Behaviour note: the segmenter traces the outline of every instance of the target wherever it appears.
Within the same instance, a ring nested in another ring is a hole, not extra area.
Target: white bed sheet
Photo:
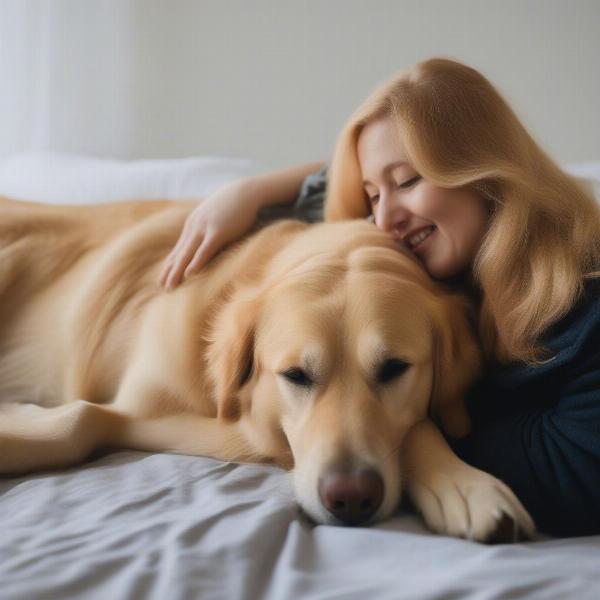
[[[600,536],[557,540],[545,538],[526,544],[488,546],[429,534],[415,515],[402,514],[373,528],[343,528],[310,524],[295,508],[287,475],[276,468],[256,465],[235,465],[194,457],[123,452],[104,457],[74,469],[0,481],[0,599],[190,599],[402,599],[483,599],[509,598],[597,600],[600,596]],[[146,161],[129,163],[60,156],[33,156],[20,156],[0,163],[0,194],[53,202],[84,202],[144,197],[148,198],[201,196],[230,179],[258,171],[251,161],[205,158],[176,161]],[[600,180],[600,162],[572,167],[575,174]]]
[[[600,536],[512,545],[489,546],[429,534],[415,516],[404,514],[371,528],[346,528],[311,524],[296,510],[287,473],[273,467],[224,463],[208,459],[183,456],[121,452],[67,471],[0,481],[0,597],[7,600],[84,598],[89,599],[246,599],[250,600],[315,599],[480,599],[505,598],[597,600],[600,596]]]

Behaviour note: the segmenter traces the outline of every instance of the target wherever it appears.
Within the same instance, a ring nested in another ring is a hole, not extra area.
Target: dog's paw
[[[535,526],[533,520],[509,487],[496,478],[482,471],[466,466],[452,475],[446,474],[438,476],[435,480],[424,482],[414,482],[410,489],[411,498],[430,529],[437,533],[488,543],[505,543],[531,539],[535,532]]]

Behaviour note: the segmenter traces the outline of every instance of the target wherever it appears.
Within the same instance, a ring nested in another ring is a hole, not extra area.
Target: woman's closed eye
[[[421,179],[421,175],[417,175],[407,180],[406,180],[398,185],[399,188],[406,189],[411,187],[415,184]]]
[[[409,189],[422,179],[422,178],[419,174],[408,179],[397,185],[398,189]],[[371,207],[375,207],[378,204],[380,196],[379,194],[373,194],[371,195],[367,192],[366,192],[369,203]]]

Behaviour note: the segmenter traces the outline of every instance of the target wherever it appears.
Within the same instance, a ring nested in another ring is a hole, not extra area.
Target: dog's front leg
[[[109,445],[116,448],[126,448],[152,452],[167,452],[210,457],[226,461],[243,462],[264,462],[274,458],[260,454],[248,440],[239,421],[233,422],[223,421],[219,419],[201,416],[191,413],[180,413],[171,415],[151,418],[145,417],[129,417],[110,433],[107,439]]]
[[[463,462],[455,455],[434,423],[427,419],[415,425],[408,433],[403,448],[404,465],[409,495],[430,529],[438,533],[484,542],[503,541],[515,541],[520,537],[532,537],[535,528],[532,519],[511,490],[500,480]]]
[[[204,417],[193,414],[179,414],[154,418],[146,418],[119,411],[110,406],[99,405],[80,400],[55,408],[47,408],[26,404],[4,405],[0,411],[0,475],[11,475],[46,469],[66,467],[81,462],[96,448],[129,449],[153,452],[170,452],[211,457],[223,460],[242,462],[264,462],[271,458],[257,453],[244,435],[238,422],[222,422],[215,418]]]
[[[94,449],[105,445],[106,440],[124,427],[127,420],[126,416],[105,407],[80,400],[53,408],[45,408],[30,404],[6,404],[0,407],[0,475],[19,474],[39,470],[64,467],[83,461]]]

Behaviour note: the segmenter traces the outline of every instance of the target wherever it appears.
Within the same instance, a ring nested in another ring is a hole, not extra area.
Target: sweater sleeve
[[[327,185],[328,165],[324,165],[319,171],[306,177],[301,187],[299,195],[294,207],[296,218],[312,223],[323,220],[324,207]]]
[[[587,535],[600,533],[600,350],[597,343],[597,336],[592,336],[593,343],[585,343],[563,382],[554,372],[546,376],[544,385],[526,386],[515,403],[515,398],[502,397],[502,391],[492,391],[496,398],[484,397],[481,390],[475,390],[472,405],[487,405],[486,411],[472,411],[473,422],[472,433],[464,439],[450,442],[459,456],[465,461],[494,475],[508,484],[530,512],[539,529],[553,535]],[[549,399],[552,407],[543,407]]]

